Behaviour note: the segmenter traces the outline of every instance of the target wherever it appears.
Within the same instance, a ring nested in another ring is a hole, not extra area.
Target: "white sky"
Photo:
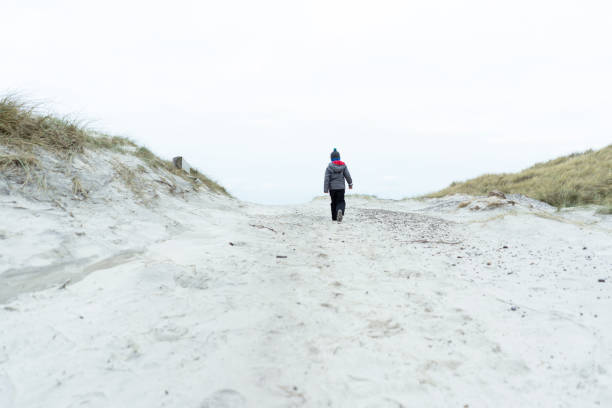
[[[437,190],[453,182],[489,172],[516,171],[541,161],[588,148],[600,148],[612,143],[612,1],[519,0],[326,1],[184,1],[54,1],[0,0],[0,93],[18,92],[28,100],[45,101],[52,111],[89,120],[93,128],[133,138],[166,159],[178,154],[228,188],[237,198],[264,203],[297,203],[322,193],[323,174],[332,148],[337,146],[353,175],[356,191],[395,199]]]

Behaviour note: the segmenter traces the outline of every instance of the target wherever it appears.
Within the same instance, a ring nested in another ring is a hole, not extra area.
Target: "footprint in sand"
[[[170,342],[179,340],[187,334],[189,330],[185,327],[181,327],[170,323],[159,327],[154,327],[151,331],[154,337],[159,341],[168,341]]]
[[[372,338],[376,338],[389,337],[400,333],[404,330],[397,322],[393,322],[391,318],[387,320],[373,320],[369,322],[367,329],[367,335]]]
[[[229,389],[224,389],[215,392],[208,397],[202,404],[199,408],[241,408],[246,407],[246,400],[239,392]]]
[[[183,288],[190,289],[190,288],[204,290],[202,289],[207,289],[209,285],[210,277],[206,272],[197,269],[195,265],[190,266],[192,267],[186,268],[188,267],[177,268],[174,272],[174,280],[176,284]]]

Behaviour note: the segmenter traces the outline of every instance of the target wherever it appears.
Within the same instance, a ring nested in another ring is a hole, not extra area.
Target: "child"
[[[324,193],[330,193],[331,199],[331,208],[332,220],[342,222],[345,211],[346,204],[344,199],[345,191],[345,178],[349,185],[349,189],[353,189],[353,184],[351,176],[345,163],[341,161],[339,152],[335,148],[331,154],[331,162],[326,169],[324,181]]]

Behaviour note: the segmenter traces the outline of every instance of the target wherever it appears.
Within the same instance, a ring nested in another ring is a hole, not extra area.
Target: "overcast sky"
[[[220,182],[240,199],[264,203],[299,203],[322,193],[324,172],[332,147],[337,147],[354,177],[355,191],[396,199],[438,190],[453,182],[489,172],[513,172],[556,156],[612,144],[612,1],[517,0],[325,1],[258,0],[174,1],[56,1],[2,0],[0,4],[0,93],[18,92],[29,100],[44,101],[51,110],[88,120],[92,128],[135,139],[166,159],[181,154],[193,165]]]

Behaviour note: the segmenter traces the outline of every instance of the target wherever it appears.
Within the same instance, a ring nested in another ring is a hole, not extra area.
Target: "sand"
[[[348,197],[348,211],[342,224],[330,221],[328,200],[322,198],[300,206],[262,206],[202,193],[181,197],[161,196],[154,206],[144,207],[111,195],[106,201],[79,201],[64,209],[13,194],[2,196],[0,228],[0,407],[415,407],[543,407],[612,406],[612,219],[589,208],[560,211],[519,196],[487,207],[495,198],[449,197],[443,199],[395,201]]]

